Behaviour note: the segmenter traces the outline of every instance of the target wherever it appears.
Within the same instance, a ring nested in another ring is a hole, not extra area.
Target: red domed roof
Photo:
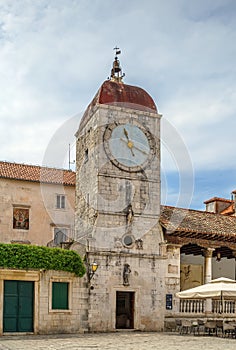
[[[93,106],[100,104],[113,105],[113,106],[124,107],[138,110],[150,112],[157,113],[157,108],[152,98],[146,91],[139,87],[129,85],[114,81],[108,80],[103,83],[92,101],[85,112],[80,124],[80,131],[84,126],[88,122],[90,113],[89,112]]]
[[[120,105],[121,107],[125,107],[142,110],[148,110],[150,113],[152,109],[155,113],[157,110],[155,103],[151,97],[146,91],[139,87],[128,85],[118,82],[107,80],[102,85],[97,94],[94,98],[97,98],[97,103],[104,104]]]

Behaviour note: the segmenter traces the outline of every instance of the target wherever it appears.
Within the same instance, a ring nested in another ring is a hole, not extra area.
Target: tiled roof
[[[231,215],[235,213],[235,206],[234,202],[232,203],[226,208],[220,212],[220,214],[225,215]]]
[[[27,181],[47,183],[62,184],[64,185],[75,186],[75,172],[68,170],[53,168],[44,167],[32,165],[12,163],[3,161],[5,162],[0,162],[0,178],[20,180]]]
[[[232,203],[232,200],[218,197],[214,197],[210,199],[203,202],[206,204],[217,201],[222,202],[228,203]]]
[[[167,206],[162,206],[161,208],[160,223],[169,233],[174,232],[182,232],[199,234],[203,235],[228,236],[236,236],[236,216],[226,216],[224,215],[195,210],[178,208]]]

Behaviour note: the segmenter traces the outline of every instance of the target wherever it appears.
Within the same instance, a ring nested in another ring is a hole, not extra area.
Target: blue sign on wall
[[[166,294],[166,310],[172,310],[172,294]]]

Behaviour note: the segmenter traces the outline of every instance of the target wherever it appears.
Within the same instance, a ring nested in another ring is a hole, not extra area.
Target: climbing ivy
[[[58,270],[72,272],[77,276],[82,277],[85,273],[85,267],[82,261],[80,256],[74,251],[70,250],[66,250],[58,248],[51,248],[40,246],[29,245],[21,244],[4,244],[0,243],[0,267],[4,268],[31,269]]]

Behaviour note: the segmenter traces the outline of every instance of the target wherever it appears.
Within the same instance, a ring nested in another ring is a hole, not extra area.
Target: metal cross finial
[[[117,46],[114,48],[115,52],[115,58],[113,64],[113,66],[111,70],[111,74],[110,78],[113,82],[114,81],[121,83],[122,81],[122,79],[125,75],[122,71],[119,60],[118,59],[117,55],[121,54],[121,51]]]

